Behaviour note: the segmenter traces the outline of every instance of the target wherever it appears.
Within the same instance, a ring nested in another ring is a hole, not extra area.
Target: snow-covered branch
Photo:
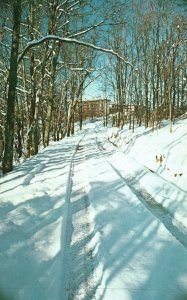
[[[9,45],[4,43],[0,41],[0,44],[9,49],[11,49]]]
[[[94,25],[79,32],[71,35],[67,37],[70,38],[74,38],[78,36],[82,35],[88,32],[101,25],[101,23],[102,25],[104,21],[102,21]]]
[[[111,54],[115,56],[121,60],[126,64],[130,65],[133,69],[133,65],[123,57],[116,52],[111,49],[103,48],[87,42],[82,41],[72,38],[64,38],[59,36],[53,35],[48,35],[46,36],[41,38],[37,40],[34,40],[28,44],[21,54],[18,59],[18,63],[20,62],[23,57],[24,57],[28,50],[34,47],[43,43],[48,40],[53,40],[58,41],[63,43],[67,43],[80,45],[97,50],[102,52]]]
[[[24,93],[31,94],[31,92],[21,88],[17,87],[16,86],[16,90]]]
[[[71,10],[74,6],[80,3],[80,0],[77,1],[69,6],[67,9],[67,10]]]

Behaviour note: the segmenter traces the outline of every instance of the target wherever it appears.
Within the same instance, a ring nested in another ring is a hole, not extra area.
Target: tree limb
[[[48,35],[46,36],[41,38],[37,40],[34,40],[28,44],[21,54],[18,59],[18,63],[20,62],[28,51],[30,49],[34,47],[43,43],[48,40],[52,40],[61,42],[80,45],[94,49],[102,52],[111,54],[115,56],[121,60],[126,64],[130,65],[133,69],[133,65],[123,57],[116,52],[111,49],[102,48],[102,47],[86,42],[71,38],[65,38],[58,36],[52,35]]]

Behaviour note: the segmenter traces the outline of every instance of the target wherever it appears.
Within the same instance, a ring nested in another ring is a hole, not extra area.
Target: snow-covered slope
[[[157,132],[146,131],[142,128],[137,128],[134,134],[127,130],[120,131],[115,128],[107,129],[98,124],[87,124],[83,132],[77,132],[75,136],[54,144],[43,150],[36,156],[15,168],[15,170],[0,179],[0,300],[123,300],[175,300],[187,295],[187,248],[186,234],[187,230],[186,169],[186,138],[187,120],[179,120],[174,126],[174,132],[169,134],[167,125]],[[117,144],[122,151],[113,146],[107,139],[106,132],[112,142]],[[178,160],[176,152],[181,154]],[[164,158],[159,162],[160,155]]]
[[[65,251],[67,224],[67,219],[69,207],[69,200],[71,189],[71,182],[70,178],[71,174],[72,160],[78,143],[83,135],[77,135],[76,137],[56,143],[45,149],[36,156],[19,166],[13,171],[0,179],[0,300],[24,300],[29,299],[36,300],[61,299],[62,291],[62,282],[65,260],[64,255]]]
[[[144,127],[137,127],[134,133],[126,127],[125,129],[121,130],[116,128],[112,128],[108,129],[107,133],[109,140],[117,146],[124,153],[129,155],[134,158],[139,162],[151,170],[155,172],[167,180],[172,182],[182,189],[182,190],[187,191],[187,119],[184,114],[184,117],[177,120],[173,126],[173,131],[171,134],[169,131],[169,126],[167,122],[163,123],[163,127],[158,130],[152,131],[149,127],[146,131]]]

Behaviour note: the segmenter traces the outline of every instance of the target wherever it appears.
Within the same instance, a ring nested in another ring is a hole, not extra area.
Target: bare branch
[[[75,39],[71,38],[65,38],[58,36],[52,35],[48,35],[46,36],[41,38],[37,40],[34,40],[28,44],[21,54],[18,59],[18,63],[19,63],[28,51],[30,49],[34,47],[43,43],[48,40],[53,40],[61,42],[80,45],[97,50],[102,52],[111,54],[123,61],[124,63],[130,65],[133,69],[133,65],[123,57],[116,52],[111,49],[103,48],[99,46],[89,43]]]
[[[77,1],[68,7],[67,10],[71,10],[74,6],[80,3],[80,0]]]
[[[73,34],[72,33],[69,37],[68,35],[68,38],[73,38],[81,35],[86,33],[99,26],[102,24],[103,24],[104,21],[103,21],[99,22],[99,23],[92,26],[77,33]]]

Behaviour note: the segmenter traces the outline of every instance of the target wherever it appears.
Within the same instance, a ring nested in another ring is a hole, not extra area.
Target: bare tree
[[[14,132],[14,119],[16,95],[17,75],[17,70],[18,64],[17,60],[18,56],[19,40],[20,31],[21,15],[21,1],[19,0],[15,0],[13,4],[13,23],[12,44],[10,60],[9,83],[7,103],[7,116],[5,136],[5,147],[3,161],[3,172],[6,173],[12,170],[13,154]]]

